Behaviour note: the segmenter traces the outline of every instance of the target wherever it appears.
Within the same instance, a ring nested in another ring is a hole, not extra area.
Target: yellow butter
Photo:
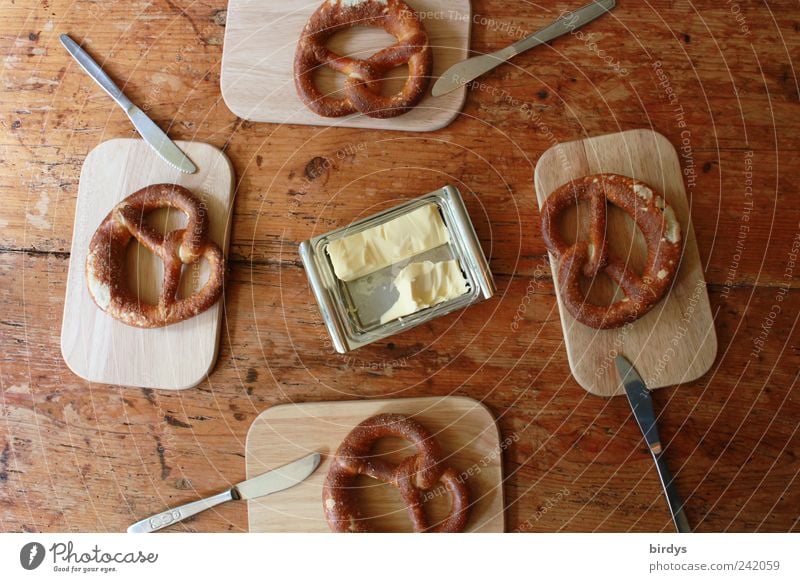
[[[449,242],[450,238],[437,206],[433,204],[427,204],[407,214],[402,215],[388,222],[329,243],[327,248],[336,276],[342,281],[352,281],[391,265]]]
[[[450,260],[437,263],[427,261],[412,263],[403,268],[395,279],[394,284],[400,295],[397,301],[381,317],[382,324],[418,311],[464,295],[468,290],[463,274],[456,260]]]

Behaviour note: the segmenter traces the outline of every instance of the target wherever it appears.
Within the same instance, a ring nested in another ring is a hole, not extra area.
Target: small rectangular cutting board
[[[329,402],[279,405],[266,410],[255,420],[248,433],[246,448],[247,476],[252,477],[316,451],[322,454],[321,466],[306,481],[288,490],[248,502],[250,532],[329,532],[322,507],[322,489],[332,458],[343,439],[360,422],[378,413],[399,413],[412,416],[434,435],[448,459],[448,463],[466,478],[471,497],[471,508],[467,531],[500,532],[504,531],[504,511],[502,480],[502,450],[497,427],[491,414],[480,402],[464,397],[428,397],[386,400]],[[365,485],[360,497],[362,511],[376,520],[372,525],[377,531],[398,532],[411,531],[411,524],[396,488],[365,478],[358,485]],[[447,513],[448,497],[445,492],[426,504],[433,519],[439,519]],[[376,451],[381,453],[399,450],[408,443],[385,438],[377,444]],[[400,458],[411,453],[406,448]]]
[[[695,380],[707,372],[716,357],[717,339],[678,156],[672,144],[662,135],[649,130],[633,130],[624,132],[556,145],[545,152],[536,164],[534,180],[540,208],[551,192],[570,180],[597,173],[618,173],[646,182],[665,195],[667,203],[673,207],[681,226],[683,253],[675,283],[669,294],[647,314],[629,326],[608,330],[595,330],[577,322],[564,307],[560,294],[556,292],[570,369],[578,383],[589,392],[605,397],[623,393],[614,361],[617,352],[632,362],[650,390]],[[615,210],[609,213],[608,228],[611,252],[627,253],[632,237],[631,264],[643,264],[646,253],[644,239],[628,216]],[[573,216],[564,230],[574,232],[575,220],[581,225],[579,236],[585,239],[587,212],[579,212],[577,218]],[[555,285],[557,290],[557,263],[551,254],[550,259]],[[610,294],[610,283],[606,283],[605,292]]]
[[[460,112],[466,96],[466,86],[437,98],[431,96],[430,87],[437,78],[452,65],[467,58],[472,18],[470,0],[407,0],[408,4],[419,13],[433,49],[433,69],[431,83],[421,103],[408,113],[391,119],[374,119],[359,114],[340,118],[324,118],[309,110],[297,96],[294,83],[293,63],[296,46],[306,22],[324,0],[231,0],[228,4],[220,83],[223,99],[232,112],[244,119],[260,122],[415,131],[433,131],[448,125]],[[366,58],[378,50],[393,45],[397,40],[379,28],[357,27],[337,33],[327,46],[338,54]],[[325,94],[342,87],[344,77],[323,66],[317,77],[318,86]],[[387,83],[387,94],[401,88],[403,80],[397,79]]]
[[[124,325],[101,311],[92,300],[85,280],[85,264],[89,243],[97,228],[114,206],[123,199],[144,186],[160,183],[174,183],[187,187],[206,204],[212,238],[227,253],[233,197],[233,169],[227,157],[215,147],[204,143],[176,142],[199,169],[194,175],[184,174],[161,160],[144,141],[137,139],[115,139],[100,144],[88,154],[81,170],[61,336],[62,356],[72,371],[88,381],[125,386],[170,389],[184,389],[194,386],[203,380],[213,367],[217,355],[223,308],[222,300],[203,313],[182,322],[161,328],[141,329]],[[161,261],[134,241],[128,252],[128,284],[140,290],[140,296],[153,302],[157,301],[162,269]],[[172,229],[186,225],[185,215],[176,212],[158,211],[151,214],[148,222],[157,227]],[[206,281],[207,271],[203,262],[198,270],[191,266],[183,272],[181,292],[184,296]]]

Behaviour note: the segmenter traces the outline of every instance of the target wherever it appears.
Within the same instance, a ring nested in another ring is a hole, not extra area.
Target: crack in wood
[[[0,453],[0,482],[5,482],[8,478],[8,466],[10,451],[10,444],[7,442],[4,447],[2,453]]]
[[[164,415],[164,419],[169,425],[181,428],[192,428],[192,425],[177,418],[171,415]]]
[[[166,460],[165,453],[166,449],[162,443],[161,438],[157,436],[155,437],[156,443],[156,450],[159,460],[161,467],[161,479],[164,480],[171,474],[172,468],[167,465]]]

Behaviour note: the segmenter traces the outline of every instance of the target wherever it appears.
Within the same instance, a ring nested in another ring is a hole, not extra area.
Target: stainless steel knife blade
[[[672,518],[677,531],[681,533],[691,532],[691,528],[683,508],[683,503],[677,492],[672,475],[667,465],[657,428],[656,419],[650,391],[646,387],[645,383],[634,367],[625,357],[618,355],[615,359],[616,366],[634,416],[653,457]]]
[[[314,453],[303,458],[252,478],[238,484],[233,488],[238,494],[240,499],[252,499],[287,489],[303,481],[316,470],[320,462],[320,453]]]
[[[320,453],[313,453],[302,458],[242,482],[227,490],[210,497],[188,503],[141,520],[128,528],[127,533],[150,533],[167,527],[177,522],[220,504],[231,500],[252,499],[272,494],[289,488],[302,482],[316,470],[320,463]]]
[[[85,50],[66,34],[61,34],[60,39],[66,49],[89,76],[103,88],[125,112],[137,130],[143,138],[163,160],[184,173],[194,173],[197,169],[193,163],[161,129],[123,94],[121,90]]]
[[[605,14],[614,8],[616,4],[616,0],[596,0],[574,11],[563,14],[552,23],[536,32],[498,51],[488,54],[477,56],[460,62],[450,67],[435,83],[432,90],[432,96],[437,97],[446,94],[466,84],[519,54],[556,38],[583,26]]]
[[[130,109],[126,111],[130,120],[143,138],[156,152],[162,159],[182,172],[190,174],[195,173],[197,169],[193,162],[178,147],[148,116],[136,106],[132,105]]]
[[[647,444],[653,454],[660,454],[662,449],[656,423],[656,418],[650,393],[641,377],[629,361],[621,356],[616,356],[616,365],[635,418],[645,438]]]

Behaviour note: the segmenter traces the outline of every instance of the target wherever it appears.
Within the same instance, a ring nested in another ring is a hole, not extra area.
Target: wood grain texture
[[[223,301],[219,301],[203,313],[173,325],[152,329],[140,329],[123,324],[101,311],[93,301],[86,282],[85,267],[90,242],[97,228],[116,204],[145,186],[161,183],[179,184],[191,190],[199,199],[209,222],[209,237],[225,251],[229,240],[233,186],[232,166],[224,154],[209,144],[178,142],[179,147],[192,159],[198,169],[193,175],[185,174],[165,164],[142,139],[117,139],[102,143],[90,152],[82,168],[61,332],[61,350],[66,363],[75,374],[90,382],[146,388],[183,389],[195,386],[207,376],[216,361],[223,313]],[[136,242],[128,247],[126,280],[142,301],[157,305],[163,279],[163,265],[158,257]],[[183,270],[179,295],[186,298],[197,292],[208,280],[208,264],[204,261]],[[183,213],[163,210],[146,216],[147,223],[164,232],[186,227],[187,218]]]
[[[306,22],[323,1],[269,0],[231,0],[228,5],[224,47],[221,71],[221,92],[227,106],[239,117],[252,121],[282,124],[295,124],[408,131],[434,131],[451,123],[461,111],[466,95],[466,87],[436,98],[431,96],[429,87],[422,101],[411,111],[399,117],[388,119],[375,119],[360,114],[332,119],[319,116],[306,107],[298,96],[294,84],[293,61],[296,46]],[[409,0],[408,4],[419,14],[433,51],[432,82],[452,65],[467,57],[472,20],[470,0]],[[398,41],[381,29],[359,27],[337,33],[327,46],[338,54],[363,59]],[[324,94],[340,99],[344,77],[322,66],[315,79]],[[383,91],[385,95],[396,93],[401,89],[407,75],[407,66],[390,71]]]
[[[433,434],[445,454],[447,464],[455,469],[470,490],[470,515],[465,532],[504,532],[504,522],[502,474],[502,453],[512,441],[502,441],[491,412],[476,400],[462,397],[431,397],[382,400],[327,402],[282,405],[270,408],[259,415],[248,432],[246,449],[248,477],[252,477],[314,451],[320,452],[324,457],[317,471],[300,485],[266,498],[248,501],[250,532],[329,532],[322,505],[322,488],[333,457],[340,443],[358,423],[376,414],[395,413],[412,416]],[[390,486],[365,478],[358,480],[360,506],[375,531],[400,532],[411,531],[411,523],[399,494]],[[395,462],[411,454],[408,443],[398,439],[384,439],[376,444],[375,452]],[[444,518],[449,509],[447,492],[434,487],[425,506],[433,524]]]
[[[235,116],[220,98],[219,79],[226,1],[156,0],[148,4],[19,0],[5,7],[0,26],[0,376],[0,531],[124,531],[129,524],[160,509],[193,500],[245,479],[245,441],[249,426],[262,411],[282,403],[456,395],[473,397],[490,408],[504,437],[519,436],[503,455],[508,531],[671,531],[654,466],[624,398],[597,399],[577,385],[569,369],[532,178],[537,159],[554,144],[645,126],[659,132],[680,150],[682,171],[694,172],[694,183],[685,182],[720,348],[710,373],[693,382],[653,393],[661,431],[690,521],[698,531],[800,531],[800,431],[796,428],[800,410],[800,281],[789,257],[799,233],[800,101],[796,68],[800,53],[796,2],[740,3],[751,33],[746,36],[724,6],[710,1],[620,0],[612,16],[599,19],[583,30],[630,72],[622,76],[576,37],[561,38],[489,73],[470,91],[462,114],[444,130],[423,134],[251,123]],[[226,151],[237,177],[220,354],[212,374],[192,391],[125,389],[82,381],[68,370],[60,354],[59,337],[81,166],[91,149],[108,139],[135,136],[127,118],[79,69],[58,43],[58,33],[71,33],[173,138],[208,143]],[[297,255],[298,242],[442,185],[454,182],[462,192],[500,290],[494,299],[347,356],[332,354]],[[475,0],[471,50],[480,53],[499,49],[518,37],[508,27],[535,31],[577,2],[529,3]],[[248,531],[246,505],[226,504],[176,528],[183,531]],[[680,126],[653,62],[658,61],[684,111],[686,128]],[[684,155],[682,134],[688,129],[690,150]]]
[[[660,193],[674,210],[681,227],[682,254],[674,284],[665,298],[643,317],[629,325],[609,330],[594,330],[577,321],[564,306],[560,293],[557,298],[567,354],[573,376],[588,392],[601,396],[624,394],[614,362],[615,354],[621,354],[631,361],[650,389],[692,382],[707,372],[714,362],[717,351],[717,338],[677,153],[666,137],[648,130],[630,131],[561,144],[548,149],[540,158],[534,173],[536,193],[540,208],[554,190],[571,180],[598,173],[614,173],[629,176],[649,184]],[[647,249],[644,239],[629,216],[613,209],[608,215],[609,252],[629,262],[632,269],[639,269],[646,263]],[[563,227],[566,236],[585,240],[588,232],[588,211],[582,204],[568,219]],[[599,304],[620,298],[610,280],[598,277],[587,298]],[[557,280],[559,260],[549,255],[553,279]]]

